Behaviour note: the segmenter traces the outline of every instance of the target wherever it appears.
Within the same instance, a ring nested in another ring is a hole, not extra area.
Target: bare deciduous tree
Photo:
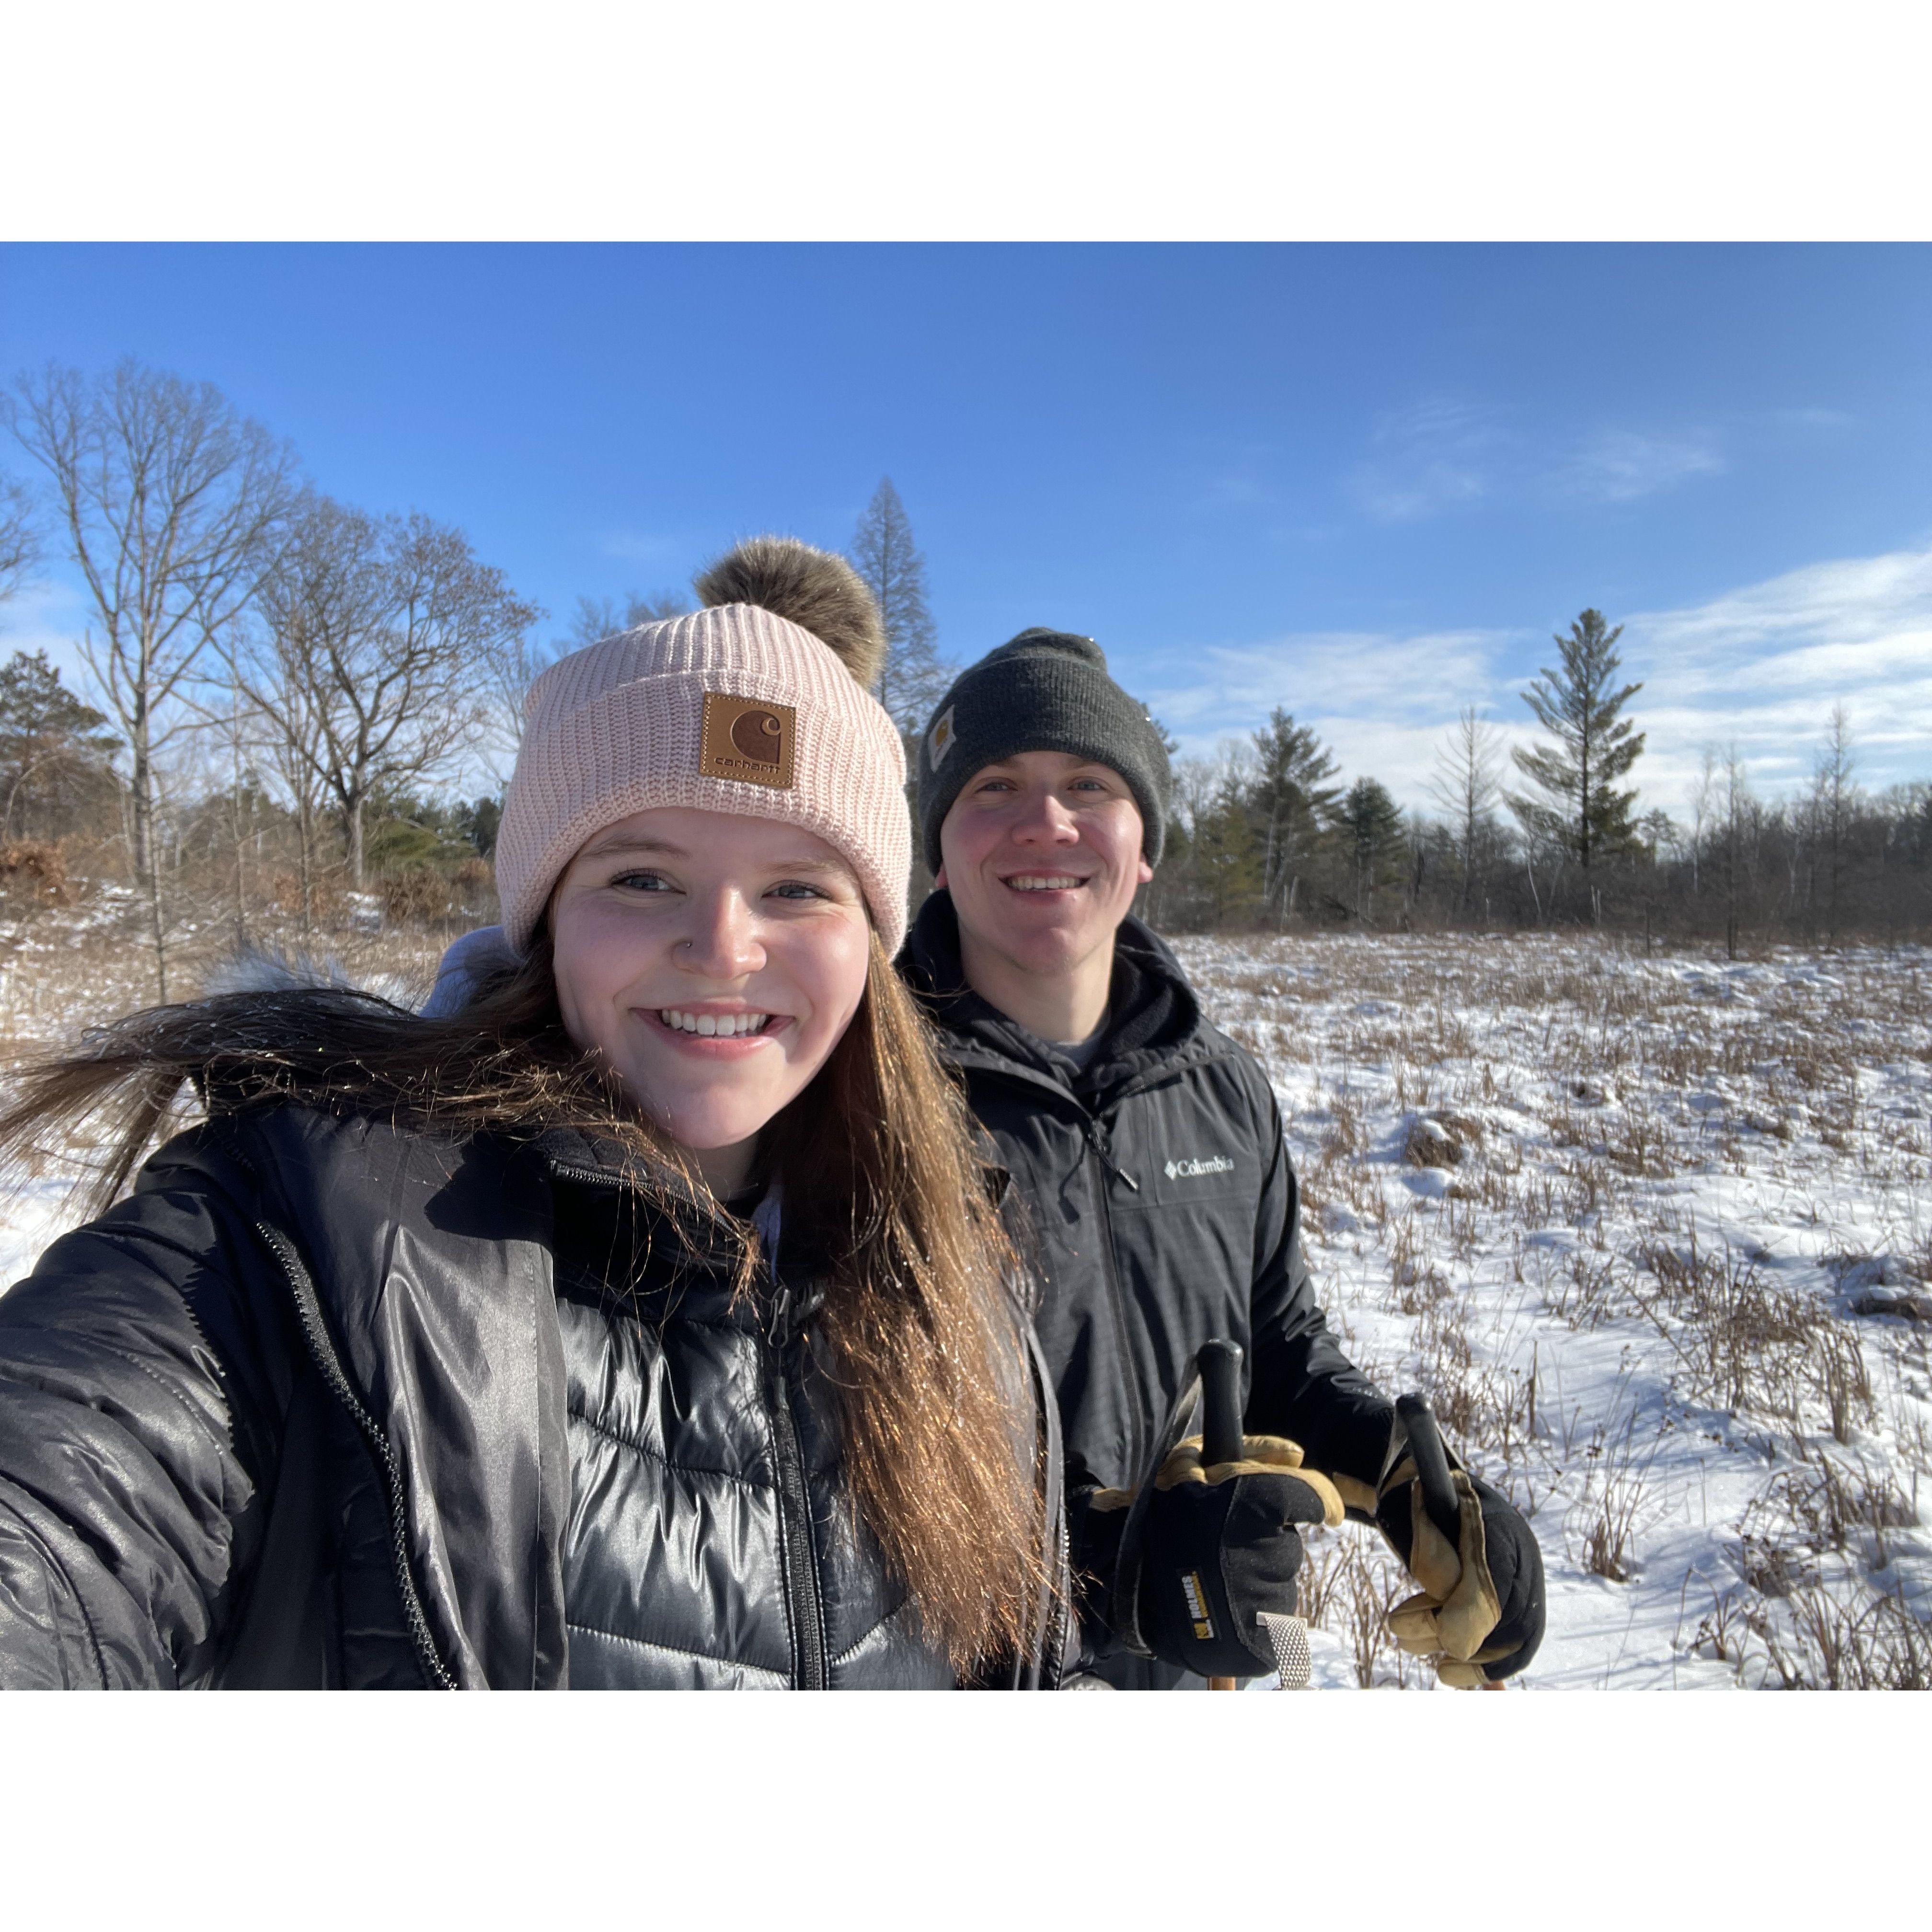
[[[488,712],[484,761],[501,783],[506,783],[523,734],[525,705],[530,687],[544,670],[567,653],[620,632],[689,613],[688,600],[670,590],[646,595],[633,590],[619,598],[579,596],[567,637],[547,646],[532,640],[526,631],[506,638],[486,654],[484,668]]]
[[[340,812],[350,881],[364,885],[367,808],[379,790],[433,781],[476,741],[486,725],[490,697],[477,670],[508,655],[541,614],[512,591],[500,571],[479,562],[461,532],[418,514],[380,520],[318,496],[306,503],[280,564],[263,590],[262,635],[236,671],[250,700],[276,722],[283,771],[306,770],[317,794]],[[305,793],[291,783],[298,811]]]
[[[36,506],[29,490],[19,480],[0,475],[0,604],[16,594],[32,575],[41,557],[42,533]]]
[[[1494,808],[1500,796],[1500,731],[1470,706],[1460,712],[1453,734],[1439,754],[1427,788],[1432,796],[1444,808],[1456,842],[1460,872],[1460,907],[1466,913],[1475,886],[1479,850],[1488,842],[1484,835],[1492,826]]]
[[[166,926],[154,838],[158,754],[194,718],[182,703],[211,644],[238,620],[274,557],[277,532],[292,499],[295,462],[290,450],[258,424],[240,416],[212,385],[192,385],[129,359],[99,379],[55,366],[18,381],[4,405],[8,427],[48,475],[65,543],[93,607],[82,653],[124,738],[130,760],[130,842],[134,871],[148,905],[160,998],[167,998]]]
[[[1828,939],[1835,946],[1839,933],[1840,885],[1846,840],[1856,802],[1854,778],[1856,763],[1847,709],[1842,702],[1834,704],[1814,765],[1811,805],[1818,843],[1822,848],[1828,879]]]
[[[688,599],[675,591],[666,590],[649,594],[630,590],[622,598],[578,596],[565,650],[578,648],[625,630],[688,614],[692,608]]]

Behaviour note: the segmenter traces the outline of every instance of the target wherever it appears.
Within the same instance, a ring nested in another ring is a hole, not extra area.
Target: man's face
[[[979,770],[963,788],[941,825],[940,885],[949,889],[963,934],[1024,971],[1048,976],[1072,970],[1107,943],[1128,910],[1137,887],[1153,877],[1142,854],[1143,821],[1126,782],[1111,767],[1058,752],[1029,752]]]

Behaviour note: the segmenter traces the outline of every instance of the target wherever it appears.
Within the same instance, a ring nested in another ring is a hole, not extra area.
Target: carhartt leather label
[[[794,708],[763,700],[707,692],[704,694],[700,768],[702,775],[788,789],[793,788],[796,716]]]

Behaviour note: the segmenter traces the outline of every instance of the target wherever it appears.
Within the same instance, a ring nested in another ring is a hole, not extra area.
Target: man
[[[1043,1284],[1036,1326],[1058,1383],[1070,1466],[1075,1568],[1092,1580],[1082,1610],[1095,1673],[1120,1688],[1198,1688],[1200,1674],[1256,1675],[1269,1664],[1256,1613],[1292,1612],[1300,1524],[1350,1516],[1378,1522],[1426,1589],[1396,1619],[1405,1644],[1436,1654],[1449,1682],[1498,1682],[1527,1663],[1542,1634],[1542,1567],[1526,1523],[1493,1489],[1466,1478],[1456,1550],[1426,1523],[1390,1403],[1341,1353],[1316,1304],[1299,1241],[1297,1187],[1272,1088],[1253,1058],[1206,1022],[1174,956],[1128,909],[1160,856],[1170,787],[1166,751],[1147,712],[1114,683],[1091,639],[1034,628],[965,670],[937,706],[918,752],[917,823],[937,887],[920,912],[899,965],[935,1022],[1012,1177],[1019,1235]],[[1180,1455],[1150,1496],[1131,1567],[1120,1563],[1120,1529],[1168,1410],[1203,1342],[1223,1336],[1246,1352],[1244,1458],[1219,1474]]]

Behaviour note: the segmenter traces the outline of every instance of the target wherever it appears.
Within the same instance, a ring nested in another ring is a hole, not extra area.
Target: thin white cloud
[[[1813,406],[1782,408],[1766,412],[1764,420],[1777,428],[1803,430],[1834,430],[1852,427],[1857,419],[1849,412],[1837,409]]]
[[[1874,788],[1932,777],[1932,548],[1814,565],[1694,605],[1639,614],[1627,620],[1620,644],[1624,680],[1642,684],[1628,713],[1646,736],[1646,752],[1632,774],[1644,801],[1682,814],[1706,746],[1736,746],[1754,787],[1774,797],[1806,781],[1832,705],[1846,704],[1862,782]],[[1472,629],[1432,633],[1294,634],[1246,645],[1189,645],[1140,680],[1151,708],[1180,738],[1184,753],[1204,754],[1261,726],[1277,704],[1318,731],[1350,778],[1372,772],[1406,806],[1427,809],[1430,772],[1461,707],[1474,704],[1502,729],[1505,748],[1533,742],[1538,732],[1520,697],[1534,667],[1555,660],[1540,632]]]
[[[1558,486],[1590,500],[1606,503],[1628,502],[1675,488],[1693,478],[1720,473],[1726,466],[1714,433],[1701,430],[1660,435],[1621,429],[1606,429],[1590,437],[1561,463],[1556,473]]]
[[[1654,430],[1606,426],[1568,446],[1544,438],[1526,436],[1506,428],[1498,412],[1472,401],[1438,398],[1378,417],[1371,430],[1366,452],[1344,479],[1346,494],[1358,508],[1378,522],[1415,522],[1488,500],[1553,493],[1594,505],[1632,502],[1724,471],[1729,466],[1718,432],[1702,427]]]
[[[1349,496],[1370,517],[1382,522],[1414,521],[1474,502],[1490,493],[1508,439],[1490,412],[1469,403],[1438,398],[1379,418],[1371,434],[1369,455],[1352,470],[1346,482]]]
[[[1336,757],[1346,778],[1372,772],[1406,806],[1426,804],[1428,778],[1450,724],[1466,704],[1486,705],[1513,693],[1500,668],[1509,646],[1528,641],[1525,633],[1464,630],[1407,634],[1360,632],[1292,634],[1264,644],[1192,649],[1185,654],[1185,680],[1146,692],[1149,706],[1180,738],[1183,754],[1210,755],[1224,738],[1246,736],[1278,706],[1317,731]]]
[[[1932,777],[1932,548],[1819,562],[1688,608],[1635,614],[1626,622],[1622,647],[1630,675],[1643,678],[1646,688],[1633,704],[1649,733],[1643,776],[1652,790],[1680,795],[1694,775],[1703,745],[1735,742],[1756,784],[1773,794],[1804,779],[1832,704],[1845,704],[1867,784]]]

